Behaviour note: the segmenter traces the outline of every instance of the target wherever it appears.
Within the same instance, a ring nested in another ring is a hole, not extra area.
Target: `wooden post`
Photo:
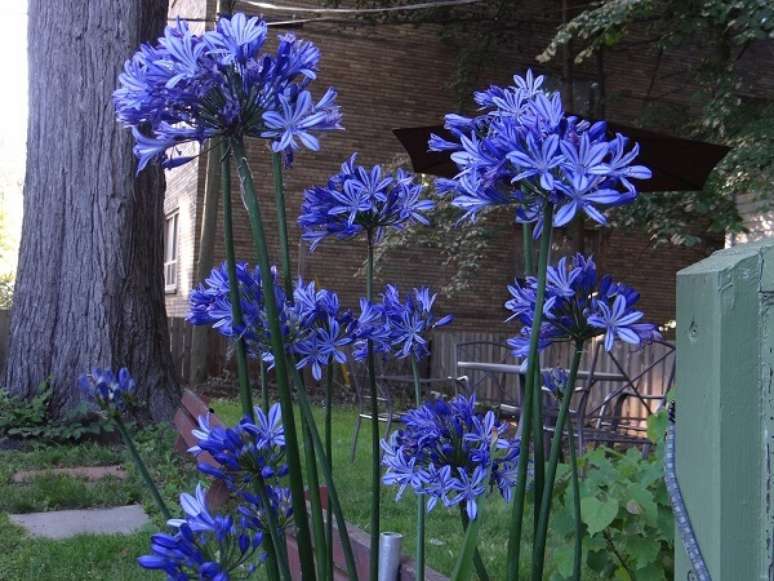
[[[774,393],[771,388],[774,363],[774,238],[721,251],[679,272],[677,276],[677,418],[676,433],[677,475],[701,550],[714,581],[774,579],[774,513],[772,491],[772,472],[774,465]],[[675,580],[693,579],[685,551],[677,541]]]

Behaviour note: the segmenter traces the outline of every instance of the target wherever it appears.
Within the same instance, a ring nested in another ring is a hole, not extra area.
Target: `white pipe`
[[[401,555],[401,542],[404,535],[394,532],[385,532],[380,534],[378,573],[378,581],[397,581],[399,571]]]

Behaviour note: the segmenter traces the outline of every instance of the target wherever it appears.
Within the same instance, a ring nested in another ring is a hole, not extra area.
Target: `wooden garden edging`
[[[191,432],[198,427],[198,417],[209,415],[211,426],[223,426],[224,424],[202,398],[189,389],[185,389],[181,399],[181,404],[176,413],[173,422],[178,433],[175,450],[186,456],[189,448],[198,442]],[[370,536],[359,528],[348,524],[348,529],[356,563],[359,578],[365,580],[369,575]],[[334,522],[334,545],[333,549],[335,570],[334,575],[335,581],[348,581],[345,560],[337,528]],[[211,509],[216,509],[224,504],[228,497],[228,491],[222,481],[215,480],[208,491],[208,503]],[[297,541],[291,531],[287,535],[291,571],[294,579],[301,580]],[[400,581],[415,581],[414,561],[404,556],[401,562]],[[443,581],[448,578],[426,567],[425,579],[429,581]],[[196,460],[218,468],[219,464],[209,453],[204,452]],[[327,488],[323,486],[320,491],[324,511],[328,510]]]

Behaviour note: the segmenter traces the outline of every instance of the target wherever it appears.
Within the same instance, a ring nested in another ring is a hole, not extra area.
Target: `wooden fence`
[[[431,377],[445,377],[459,375],[456,365],[461,344],[475,342],[487,342],[495,345],[475,349],[475,361],[502,363],[517,363],[503,346],[510,335],[502,333],[453,332],[445,331],[435,333],[432,339],[432,357],[427,371]],[[630,377],[635,377],[659,359],[664,359],[637,382],[638,390],[645,395],[662,395],[671,375],[675,356],[666,356],[669,348],[658,343],[641,349],[617,343],[613,353]],[[190,352],[192,327],[181,318],[169,318],[169,328],[173,359],[181,381],[187,383],[190,376]],[[229,355],[226,341],[216,332],[209,330],[208,372],[210,376],[220,375],[225,369],[233,369],[233,362]],[[543,367],[566,367],[570,359],[569,345],[562,344],[550,348],[544,356]],[[596,405],[613,389],[620,387],[621,383],[599,382],[594,387],[591,405]],[[596,366],[596,373],[619,373],[613,358],[601,351]],[[481,380],[476,389],[481,398],[498,399],[497,387],[493,381]],[[515,401],[517,390],[517,375],[508,375],[500,378],[505,388],[506,395]],[[587,348],[581,361],[581,370],[589,369],[598,341],[593,341]],[[635,400],[629,400],[625,410],[626,415],[641,416],[645,410],[643,405]],[[474,381],[478,381],[474,376],[476,372],[465,372]],[[461,353],[459,359],[468,358]]]

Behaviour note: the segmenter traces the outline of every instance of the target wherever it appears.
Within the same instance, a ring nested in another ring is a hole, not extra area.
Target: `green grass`
[[[154,519],[155,531],[163,525],[155,507],[137,479],[120,446],[81,445],[44,447],[24,452],[0,452],[0,577],[2,581],[114,580],[157,579],[162,577],[141,570],[136,564],[136,558],[148,551],[150,531],[124,536],[84,536],[62,541],[31,539],[8,521],[5,513],[91,506],[117,505],[141,500]],[[334,409],[334,472],[346,518],[367,531],[370,514],[370,426],[364,422],[354,463],[350,462],[350,446],[355,412],[351,407]],[[179,511],[177,499],[180,492],[192,490],[198,478],[191,460],[177,455],[172,448],[175,436],[168,428],[154,427],[137,434],[138,446],[173,513]],[[427,564],[446,575],[452,571],[463,536],[459,512],[438,506],[427,518]],[[510,517],[509,508],[497,497],[484,510],[479,547],[492,579],[502,579],[507,561],[506,547]],[[121,462],[131,471],[129,480],[94,483],[64,476],[38,478],[26,485],[12,484],[9,477],[18,469],[81,465],[101,465]],[[415,500],[409,492],[400,503],[394,501],[394,490],[383,488],[381,508],[383,530],[400,531],[404,536],[404,553],[412,555],[415,545]],[[238,401],[216,400],[211,403],[226,424],[236,422],[241,416]],[[523,545],[522,578],[528,578],[530,545],[528,538]],[[531,510],[527,510],[524,527],[528,534],[532,527]],[[321,431],[323,410],[316,408],[315,412]],[[548,565],[552,561],[549,546]],[[549,570],[545,579],[552,578]]]
[[[364,421],[360,434],[355,462],[350,462],[350,449],[356,411],[348,407],[338,407],[333,410],[334,473],[346,519],[368,532],[370,519],[370,423]],[[438,505],[427,517],[426,532],[426,556],[428,566],[445,574],[451,574],[463,537],[459,511]],[[499,498],[490,501],[483,512],[479,548],[491,579],[504,579],[507,560],[507,542],[510,520],[510,506],[506,506]],[[383,487],[381,501],[382,531],[395,531],[403,534],[403,552],[413,556],[416,542],[415,519],[416,504],[414,495],[406,493],[400,502],[395,502],[395,490]],[[239,403],[231,400],[216,400],[210,403],[225,423],[235,422],[240,416]],[[523,577],[528,578],[531,546],[528,539],[522,545],[523,563],[521,569]],[[528,532],[532,530],[532,516],[529,509],[525,515],[524,530]],[[315,409],[316,418],[322,436],[323,409]]]

